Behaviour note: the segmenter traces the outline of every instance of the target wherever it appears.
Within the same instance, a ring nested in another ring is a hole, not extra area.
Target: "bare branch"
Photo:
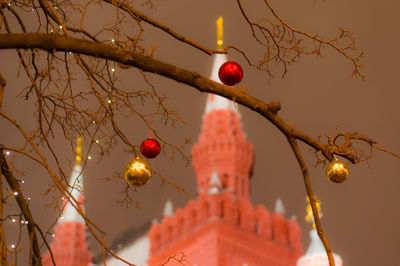
[[[26,221],[28,221],[27,227],[28,233],[31,243],[31,248],[29,260],[29,265],[42,265],[40,249],[35,229],[35,221],[34,221],[26,200],[22,192],[18,182],[16,178],[15,178],[10,170],[3,152],[3,148],[0,146],[0,157],[1,171],[12,191]]]
[[[316,203],[317,200],[315,195],[313,192],[310,180],[310,175],[304,160],[302,156],[296,140],[292,137],[286,137],[295,155],[303,175],[304,183],[306,188],[307,194],[310,200],[311,208],[312,206],[313,215],[317,231],[318,234],[324,246],[328,256],[330,266],[334,266],[335,264],[333,256],[332,250],[329,243],[327,238],[324,233],[322,227],[320,220],[318,209]]]

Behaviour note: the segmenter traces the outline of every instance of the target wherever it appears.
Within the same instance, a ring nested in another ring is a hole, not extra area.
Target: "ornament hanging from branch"
[[[161,149],[159,142],[155,139],[151,138],[151,133],[153,130],[153,126],[150,127],[149,137],[142,142],[140,148],[141,153],[147,158],[150,159],[157,157],[160,153]]]
[[[161,148],[159,143],[156,139],[150,138],[146,138],[141,144],[140,148],[141,152],[146,158],[151,159],[156,157],[160,154]]]
[[[342,183],[347,180],[347,179],[349,175],[349,169],[346,163],[342,162],[335,158],[335,159],[326,166],[326,170],[325,172],[327,177],[331,182],[336,183]]]
[[[228,61],[221,65],[218,73],[220,81],[225,85],[230,86],[232,86],[238,83],[242,80],[243,76],[243,71],[241,67],[238,63],[232,61]]]
[[[140,187],[146,185],[150,180],[152,176],[152,169],[150,165],[147,160],[137,157],[126,164],[124,172],[124,177],[127,183],[131,185],[136,187]]]

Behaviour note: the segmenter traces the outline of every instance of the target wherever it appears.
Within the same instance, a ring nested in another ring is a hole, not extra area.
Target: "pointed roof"
[[[325,254],[325,249],[322,242],[319,237],[317,232],[316,229],[312,229],[309,234],[310,236],[311,241],[309,246],[305,254],[305,256],[311,256],[317,254]]]
[[[211,194],[218,194],[220,191],[222,186],[219,178],[218,173],[216,169],[214,169],[210,178],[209,187],[208,193]]]
[[[80,201],[81,197],[81,191],[83,191],[83,182],[82,169],[80,165],[75,165],[71,175],[69,183],[70,191],[75,200]],[[70,221],[79,222],[83,224],[85,223],[83,218],[82,217],[71,203],[67,201],[66,205],[63,212],[63,219],[59,219],[59,223],[62,222]],[[83,208],[83,205],[80,206]]]
[[[81,137],[78,137],[77,140],[75,165],[71,174],[69,182],[69,190],[72,196],[79,202],[81,201],[83,197],[82,193],[84,188],[83,176],[82,171],[81,161],[82,145],[82,141]],[[70,221],[77,222],[85,224],[85,222],[81,215],[77,211],[73,205],[68,201],[66,201],[64,209],[62,218],[57,221],[60,223]],[[80,206],[83,208],[83,205]]]
[[[308,204],[306,210],[307,214],[305,218],[307,222],[313,222],[313,228],[310,232],[310,240],[311,238],[310,244],[306,252],[303,256],[299,258],[297,262],[297,266],[312,266],[327,265],[329,264],[328,257],[325,250],[324,246],[315,228],[314,218],[312,212],[311,206],[308,196],[307,198]],[[336,266],[342,266],[342,261],[341,257],[337,254],[333,253],[334,260]],[[317,201],[317,206],[319,215],[321,218],[321,205],[320,201]]]
[[[234,104],[234,102],[218,95],[212,94],[208,94],[208,97],[205,110],[205,115],[209,113],[214,110],[222,109],[226,109],[231,110],[239,114],[238,109]],[[212,70],[210,77],[210,79],[216,82],[221,83],[218,74],[219,69],[222,64],[228,61],[227,56],[226,54],[216,54],[214,56]]]
[[[235,106],[233,102],[225,98],[218,95],[212,94],[208,94],[208,97],[205,110],[205,115],[214,110],[221,109],[226,109],[231,110],[239,114],[237,107]],[[211,72],[210,79],[216,82],[221,83],[218,74],[220,66],[224,63],[228,61],[227,54],[215,54],[213,57],[213,63]],[[216,23],[217,25],[217,44],[218,50],[223,50],[223,21],[222,17],[219,17]]]
[[[240,115],[235,103],[232,101],[214,94],[208,94],[205,111],[202,118],[202,128],[200,133],[199,140],[192,148],[193,161],[193,165],[195,169],[197,181],[197,190],[199,194],[209,192],[210,175],[213,170],[213,166],[217,163],[223,163],[224,167],[232,167],[233,172],[229,174],[224,172],[223,175],[224,189],[241,198],[249,198],[249,180],[248,176],[253,162],[253,147],[251,143],[247,141]],[[210,79],[219,82],[218,72],[221,65],[228,60],[226,54],[216,54],[212,57],[214,61],[211,72]],[[218,34],[219,38],[217,43],[223,45],[222,34]],[[221,18],[217,22],[218,29],[222,28]],[[243,174],[247,177],[236,178],[236,175],[242,176]],[[242,156],[235,155],[239,150]]]
[[[282,213],[280,214],[285,215],[286,211],[282,200],[278,197],[276,200],[275,205],[275,212],[278,213]]]
[[[312,266],[327,265],[329,264],[327,255],[323,244],[319,237],[317,232],[315,228],[310,231],[310,236],[311,240],[310,244],[305,254],[301,257],[299,259],[297,263],[297,266]],[[333,253],[334,260],[336,266],[342,266],[343,264],[342,259],[339,254]]]
[[[83,218],[76,210],[69,200],[64,199],[63,205],[64,203],[63,215],[58,219],[58,223],[55,228],[55,234],[51,246],[54,258],[57,265],[63,265],[86,266],[91,265],[92,257],[88,247],[86,226]],[[76,161],[68,185],[70,194],[81,207],[83,210],[83,180],[81,163],[82,159],[81,155],[82,149],[82,140],[79,136],[77,140],[76,153]],[[49,252],[46,252],[42,258],[43,265],[47,266],[54,265]]]
[[[172,202],[170,198],[168,198],[165,204],[163,211],[163,217],[172,216],[174,215],[174,210]]]

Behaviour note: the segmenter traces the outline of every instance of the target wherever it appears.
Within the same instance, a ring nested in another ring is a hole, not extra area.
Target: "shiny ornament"
[[[152,176],[152,169],[150,165],[147,160],[136,157],[136,158],[128,163],[125,167],[124,173],[124,177],[127,183],[131,185],[136,187],[140,187],[146,185],[150,180]]]
[[[160,154],[161,148],[159,143],[156,139],[150,138],[146,139],[141,143],[140,149],[142,154],[147,158],[151,159],[156,157]]]
[[[349,169],[346,163],[340,161],[336,159],[333,160],[333,161],[329,163],[326,167],[326,175],[329,180],[334,183],[341,183],[347,180],[347,179],[349,175]]]
[[[241,67],[238,63],[232,61],[228,61],[221,65],[221,66],[218,73],[220,81],[224,84],[230,86],[232,86],[238,83],[242,80],[243,76],[243,71]]]

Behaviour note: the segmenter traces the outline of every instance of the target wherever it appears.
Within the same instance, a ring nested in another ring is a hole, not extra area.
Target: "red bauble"
[[[230,86],[234,85],[238,83],[242,80],[243,75],[243,71],[241,67],[238,63],[232,61],[228,61],[221,65],[219,69],[219,73],[218,74],[220,79],[223,84]]]
[[[141,143],[141,144],[140,148],[141,152],[145,157],[150,159],[154,158],[158,156],[161,150],[161,148],[159,143],[157,140],[150,138],[146,139]]]

